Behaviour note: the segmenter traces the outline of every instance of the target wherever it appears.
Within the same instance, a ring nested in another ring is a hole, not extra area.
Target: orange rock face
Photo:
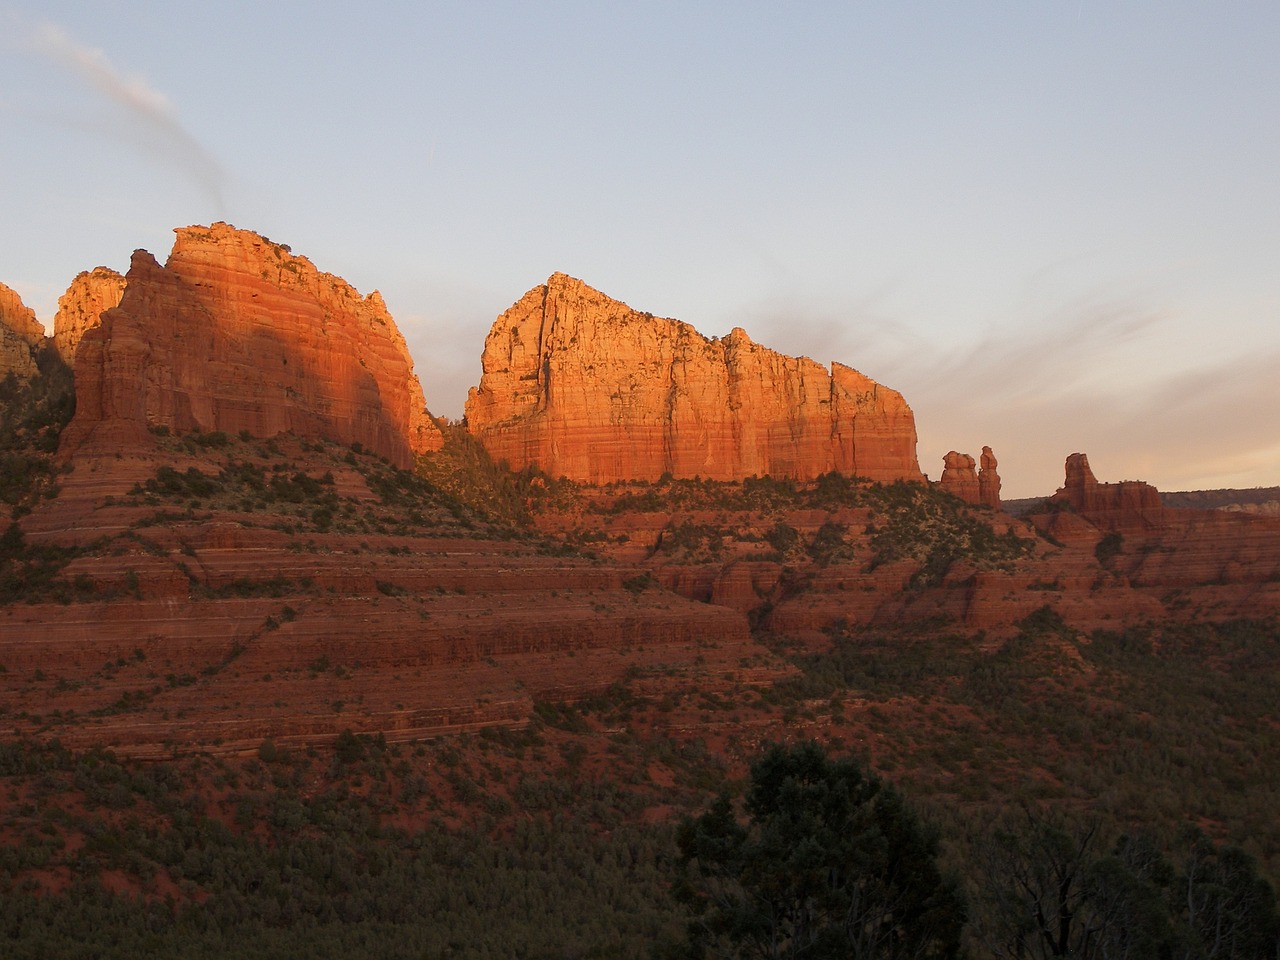
[[[177,431],[243,431],[263,437],[282,433],[360,443],[402,467],[411,464],[413,455],[439,448],[443,440],[428,412],[404,342],[377,291],[364,297],[338,277],[317,271],[310,261],[253,233],[215,222],[213,226],[180,228],[168,261],[162,268],[147,251],[135,251],[119,305],[102,313],[100,323],[86,330],[76,350],[77,412],[62,441],[64,453],[90,441],[110,445],[145,438],[147,427],[164,426]]]
[[[1150,530],[1160,526],[1164,519],[1164,509],[1156,488],[1142,481],[1124,481],[1117,483],[1099,483],[1092,472],[1085,453],[1074,453],[1068,457],[1065,466],[1066,476],[1064,485],[1051,499],[1058,502],[1065,502],[1099,528],[1121,532],[1137,532]]]
[[[980,502],[996,509],[1000,509],[1001,503],[1000,498],[1001,480],[997,472],[998,463],[990,446],[984,446],[981,453],[980,468],[978,477]]]
[[[996,509],[1000,508],[999,494],[1001,482],[996,470],[997,462],[990,446],[983,446],[980,469],[972,456],[951,451],[944,456],[944,470],[939,484],[943,490],[969,503],[986,505]]]
[[[29,378],[37,372],[33,351],[45,337],[45,330],[36,318],[33,310],[26,306],[17,293],[4,284],[0,284],[0,380],[11,372],[21,378]]]
[[[914,415],[900,394],[841,364],[828,369],[811,359],[786,357],[756,344],[739,328],[723,338],[705,338],[688,324],[637,312],[564,274],[555,274],[496,320],[485,342],[480,386],[471,390],[466,407],[467,426],[496,460],[505,460],[515,469],[534,464],[556,476],[597,483],[619,480],[656,480],[663,474],[731,481],[759,474],[807,479],[836,470],[880,481],[923,480],[917,461]]]
[[[980,488],[974,457],[952,450],[944,456],[944,468],[940,481],[941,488],[946,492],[967,502],[977,504],[980,500]]]
[[[59,354],[68,365],[74,366],[75,351],[85,332],[99,323],[103,312],[119,305],[125,286],[125,277],[110,268],[99,266],[90,271],[84,271],[75,278],[64,295],[59,299],[57,312],[54,319],[54,344]]]

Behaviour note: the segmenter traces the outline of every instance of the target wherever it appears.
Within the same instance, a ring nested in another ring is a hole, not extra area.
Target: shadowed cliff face
[[[533,463],[554,475],[590,482],[659,478],[663,474],[724,480],[767,475],[808,479],[832,470],[883,481],[923,479],[917,463],[914,416],[900,394],[839,363],[829,370],[808,358],[787,357],[753,343],[740,328],[721,339],[707,339],[686,323],[637,312],[573,278],[557,273],[498,318],[485,341],[482,383],[471,391],[466,408],[468,426],[494,458],[519,468]]]
[[[244,431],[263,437],[289,431],[301,437],[356,442],[402,466],[410,465],[413,455],[439,448],[442,439],[429,415],[403,339],[377,293],[363,297],[338,277],[317,271],[309,261],[257,235],[220,224],[180,229],[167,265],[161,267],[147,251],[135,252],[119,306],[102,312],[100,323],[84,332],[75,355],[78,413],[63,439],[64,453],[90,441],[111,444],[145,441],[148,427],[163,426],[179,431]]]

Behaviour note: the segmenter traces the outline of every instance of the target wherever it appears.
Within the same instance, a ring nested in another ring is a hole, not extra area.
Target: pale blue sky
[[[124,270],[135,246],[166,257],[174,227],[223,219],[285,243],[364,292],[379,288],[407,338],[433,412],[459,417],[492,318],[557,269],[643,310],[684,320],[711,336],[739,326],[775,350],[847,363],[905,394],[917,414],[922,469],[937,478],[945,451],[995,447],[1008,496],[1047,494],[1060,484],[1065,456],[1083,449],[1101,480],[1146,479],[1167,490],[1280,483],[1280,5],[1270,2],[695,3],[314,3],[0,2],[0,280],[16,288],[47,323],[72,276],[99,263]]]

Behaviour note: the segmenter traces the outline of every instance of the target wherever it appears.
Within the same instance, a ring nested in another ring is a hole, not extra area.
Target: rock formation
[[[1160,525],[1164,518],[1164,510],[1159,493],[1155,487],[1140,481],[1124,481],[1117,483],[1099,483],[1092,472],[1085,453],[1074,453],[1066,459],[1065,469],[1066,475],[1064,486],[1050,498],[1051,502],[1069,504],[1072,509],[1101,529],[1123,532],[1133,532],[1149,530]]]
[[[25,305],[17,293],[4,284],[0,284],[0,380],[11,372],[23,379],[33,377],[37,371],[34,355],[36,349],[45,338],[44,328],[35,317],[34,311]]]
[[[978,477],[980,502],[997,510],[1001,507],[1000,495],[1001,481],[997,472],[998,462],[990,446],[984,446],[981,453],[980,468]]]
[[[723,338],[705,338],[687,323],[640,313],[563,274],[532,290],[496,320],[485,342],[480,386],[471,390],[466,407],[467,426],[496,460],[505,460],[516,470],[532,463],[557,476],[597,483],[619,480],[655,480],[664,474],[729,481],[763,474],[807,479],[832,470],[880,481],[923,480],[916,457],[916,434],[913,413],[900,394],[841,364],[833,364],[831,371],[811,359],[787,357],[753,343],[740,328]]]
[[[75,350],[86,331],[98,324],[103,312],[119,305],[125,286],[125,278],[114,270],[100,265],[91,271],[81,272],[72,282],[65,294],[58,300],[58,310],[54,319],[54,344],[64,362],[74,367]]]
[[[977,504],[981,502],[979,479],[976,472],[976,465],[973,456],[952,450],[944,456],[944,468],[940,481],[941,488],[946,492],[968,503]]]
[[[415,454],[439,448],[443,440],[427,409],[404,342],[377,291],[364,297],[338,277],[317,271],[310,261],[256,234],[217,222],[210,227],[181,227],[167,263],[162,268],[148,251],[135,251],[119,305],[102,313],[101,322],[84,333],[76,352],[77,412],[63,439],[63,451],[72,450],[96,435],[104,444],[145,437],[147,427],[164,426],[176,431],[246,431],[258,437],[290,432],[302,437],[357,442],[405,467]]]
[[[944,470],[939,484],[943,490],[971,504],[991,506],[994,510],[1000,508],[1000,494],[1001,481],[996,471],[997,461],[990,447],[983,446],[979,470],[972,455],[951,451],[944,456]]]

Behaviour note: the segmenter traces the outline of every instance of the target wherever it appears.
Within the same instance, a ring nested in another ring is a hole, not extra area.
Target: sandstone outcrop
[[[504,460],[517,469],[534,464],[553,475],[597,483],[619,480],[656,480],[664,474],[729,481],[759,474],[807,479],[833,470],[879,481],[923,481],[916,456],[916,433],[913,413],[900,394],[839,363],[830,370],[808,358],[787,357],[756,344],[739,328],[722,338],[705,338],[687,323],[640,313],[567,275],[555,274],[543,285],[533,289],[495,321],[484,346],[481,384],[471,390],[466,407],[467,426],[495,460]]]
[[[1065,485],[1050,498],[1053,503],[1065,503],[1100,529],[1119,532],[1142,532],[1158,528],[1164,520],[1164,509],[1157,488],[1140,481],[1124,481],[1117,483],[1098,483],[1084,453],[1073,453],[1065,461]]]
[[[54,345],[64,362],[74,367],[75,351],[85,332],[98,324],[103,312],[119,305],[126,282],[125,277],[110,268],[99,266],[90,271],[80,272],[58,302],[58,309],[54,319]]]
[[[990,447],[984,445],[979,466],[971,455],[950,451],[944,457],[944,470],[940,480],[940,486],[946,492],[966,502],[977,505],[985,505],[999,510],[1001,481],[996,471],[997,461]]]
[[[26,306],[17,293],[4,284],[0,284],[0,380],[11,372],[20,378],[29,378],[38,372],[33,354],[45,336],[44,328],[36,318],[33,310]]]
[[[978,478],[980,502],[995,509],[1000,509],[1001,505],[1000,496],[1001,480],[997,471],[998,462],[990,446],[984,446],[981,453],[980,466]]]
[[[944,468],[940,481],[941,488],[946,492],[968,503],[976,504],[980,502],[980,488],[974,457],[952,450],[944,456]]]
[[[210,227],[181,227],[167,262],[163,267],[146,251],[135,251],[119,305],[102,313],[100,323],[85,331],[76,351],[77,412],[62,441],[66,453],[94,438],[108,446],[146,438],[148,427],[272,436],[283,432],[360,444],[404,468],[416,454],[439,448],[443,440],[428,412],[404,342],[377,291],[364,297],[338,277],[318,271],[310,261],[254,233],[217,222]]]

